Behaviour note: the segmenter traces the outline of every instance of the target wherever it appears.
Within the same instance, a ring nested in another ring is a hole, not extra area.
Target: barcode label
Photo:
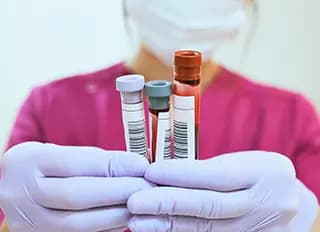
[[[144,114],[143,103],[140,103],[136,104],[122,104],[122,110],[123,122],[125,131],[125,135],[126,145],[127,151],[139,153],[140,155],[147,156],[146,134],[145,125],[145,118]]]
[[[174,152],[175,158],[178,158],[182,159],[184,158],[188,158],[188,124],[184,122],[179,122],[174,120]]]
[[[165,146],[164,155],[164,159],[171,159],[171,132],[170,128],[166,130],[165,135]]]
[[[174,144],[174,158],[179,159],[195,159],[195,105],[195,101],[193,96],[180,96],[174,95],[174,120],[173,124]]]
[[[128,129],[130,152],[135,152],[145,156],[146,154],[146,146],[145,125],[145,121],[143,120],[139,120],[141,121],[129,121],[128,124]]]
[[[156,160],[154,161],[161,161],[165,159],[170,159],[171,157],[171,140],[170,119],[170,113],[168,112],[162,112],[158,114],[157,137],[156,150]]]

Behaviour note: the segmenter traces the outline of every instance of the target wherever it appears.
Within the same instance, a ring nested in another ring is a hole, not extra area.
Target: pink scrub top
[[[320,198],[320,123],[319,118],[314,108],[305,98],[298,94],[255,83],[225,68],[221,68],[221,72],[202,94],[201,103],[200,142],[200,159],[207,159],[225,153],[247,150],[263,150],[277,152],[285,155],[293,161],[296,169],[298,178]],[[115,88],[115,78],[130,73],[123,63],[121,63],[94,73],[75,76],[56,81],[33,89],[19,111],[8,142],[8,147],[26,141],[36,141],[52,143],[63,145],[86,146],[95,146],[110,150],[125,150],[125,143],[121,112],[121,102],[119,93]],[[148,118],[147,104],[144,109]]]

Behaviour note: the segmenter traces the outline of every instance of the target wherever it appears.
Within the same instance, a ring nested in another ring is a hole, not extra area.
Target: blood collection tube
[[[173,87],[174,101],[174,127],[173,131],[174,137],[174,158],[198,159],[199,123],[200,125],[200,78],[201,72],[202,56],[200,52],[188,50],[183,50],[175,52],[174,63],[174,76],[175,78]]]
[[[122,110],[122,116],[124,128],[125,135],[126,147],[127,151],[139,153],[148,159],[147,152],[146,132],[145,125],[145,120],[143,98],[144,81],[144,77],[140,75],[128,75],[117,78],[116,83],[116,89],[121,92]]]
[[[149,135],[149,140],[151,151],[151,162],[156,162],[171,158],[171,140],[170,117],[170,97],[172,93],[172,86],[170,82],[166,81],[151,81],[146,83],[145,88],[145,95],[148,96],[149,102],[149,128],[150,126]]]

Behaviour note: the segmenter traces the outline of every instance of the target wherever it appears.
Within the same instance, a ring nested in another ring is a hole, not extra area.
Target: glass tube
[[[171,139],[170,116],[170,97],[172,93],[172,86],[170,82],[166,81],[151,81],[146,83],[145,88],[145,93],[148,97],[149,101],[149,126],[150,128],[149,139],[151,151],[151,162],[156,162],[167,159],[171,159]]]
[[[174,69],[174,76],[175,78],[173,87],[174,99],[174,158],[198,159],[199,128],[200,122],[200,81],[202,58],[200,52],[187,50],[184,50],[175,52]]]
[[[126,146],[127,151],[139,153],[141,155],[148,158],[147,151],[146,133],[145,124],[145,120],[143,98],[144,81],[144,77],[140,75],[128,75],[117,78],[116,82],[116,86],[117,90],[121,92],[122,110],[122,116],[125,136]]]

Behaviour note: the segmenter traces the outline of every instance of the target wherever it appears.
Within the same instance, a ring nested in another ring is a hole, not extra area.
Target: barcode
[[[164,159],[171,159],[171,133],[170,129],[167,129],[165,132],[165,141],[164,145],[165,143],[164,154]]]
[[[174,120],[174,154],[175,158],[183,159],[184,158],[188,158],[188,126],[186,122],[182,122]]]
[[[145,125],[144,120],[139,120],[141,121],[129,121],[128,124],[129,144],[131,153],[132,152],[135,152],[146,157],[147,151],[146,144]]]

